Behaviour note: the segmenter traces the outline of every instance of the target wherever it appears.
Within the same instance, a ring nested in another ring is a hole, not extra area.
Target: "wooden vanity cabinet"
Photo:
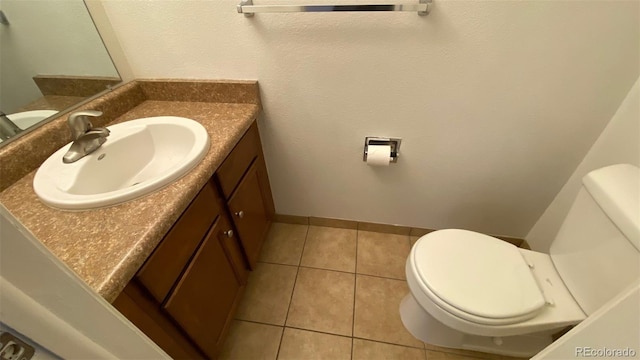
[[[246,282],[247,265],[234,231],[223,208],[224,201],[219,195],[213,183],[209,181],[192,202],[115,302],[114,306],[173,358],[215,358],[221,346]]]
[[[234,307],[237,302],[242,284],[235,273],[231,264],[225,253],[220,240],[223,231],[219,221],[214,224],[180,280],[176,285],[175,289],[164,305],[164,309],[181,327],[207,356],[214,357],[221,346],[223,339],[222,335]]]
[[[220,167],[214,176],[203,188],[167,234],[113,304],[124,315],[174,359],[216,358],[221,348],[247,281],[249,267],[253,269],[274,213],[273,202],[257,127],[255,121]]]
[[[227,209],[239,236],[240,241],[251,269],[255,268],[259,253],[269,228],[275,212],[269,181],[256,122],[254,122],[217,171],[215,177],[221,191],[227,201]]]

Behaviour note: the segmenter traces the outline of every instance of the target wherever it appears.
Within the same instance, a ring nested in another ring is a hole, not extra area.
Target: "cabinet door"
[[[177,286],[165,305],[165,309],[208,357],[215,358],[224,329],[239,294],[240,286],[233,269],[219,241],[220,226],[217,220],[204,240]]]
[[[232,218],[239,235],[240,240],[243,247],[251,268],[254,268],[265,236],[270,224],[265,206],[262,190],[260,183],[260,177],[257,171],[256,163],[254,162],[249,169],[241,181],[236,190],[229,200],[228,207],[232,214]]]
[[[238,238],[237,234],[233,230],[227,216],[221,215],[219,219],[219,226],[221,230],[219,235],[220,242],[234,270],[241,285],[246,285],[248,276],[248,270]]]
[[[220,205],[217,200],[218,195],[212,183],[208,182],[174,225],[135,277],[140,281],[159,303],[162,303],[177,280],[216,217],[220,212]]]
[[[113,306],[117,309],[169,355],[174,359],[185,359],[192,360],[205,358],[196,348],[182,333],[171,320],[166,317],[159,304],[150,297],[135,280],[129,283],[123,291],[113,303]]]

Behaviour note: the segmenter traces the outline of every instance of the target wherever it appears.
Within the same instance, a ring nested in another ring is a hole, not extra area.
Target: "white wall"
[[[31,78],[36,75],[118,76],[106,50],[103,45],[84,4],[81,0],[2,0],[2,9],[10,22],[10,26],[0,25],[0,44],[2,44],[0,55],[0,108],[7,114],[43,95]]]
[[[590,171],[609,165],[620,163],[627,163],[640,166],[640,79],[638,79],[609,123],[562,189],[525,238],[534,250],[548,252],[552,241],[555,237],[582,184],[582,178]]]
[[[0,204],[0,305],[0,323],[7,325],[41,346],[64,359],[165,359],[169,357],[162,350],[100,296],[92,290],[74,273],[59,260]]]
[[[103,4],[101,0],[83,0],[86,6],[103,42],[120,77],[123,83],[135,79],[126,57],[105,11]]]
[[[237,0],[195,1],[104,1],[104,6],[136,78],[210,78],[257,79],[260,83],[265,114],[261,129],[277,213],[340,218],[432,228],[460,227],[501,235],[524,236],[550,203],[615,112],[639,73],[640,3],[597,1],[435,1],[432,13],[425,18],[409,13],[259,14],[250,19],[236,13]],[[400,162],[387,168],[368,168],[361,160],[365,135],[403,137]],[[258,5],[272,0],[255,0]],[[304,0],[288,0],[294,4]]]

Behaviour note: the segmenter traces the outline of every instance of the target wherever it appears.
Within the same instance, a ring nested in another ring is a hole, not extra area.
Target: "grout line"
[[[375,275],[363,273],[356,273],[330,269],[314,267],[306,266],[299,266],[302,268],[314,269],[321,270],[336,272],[354,275],[360,275],[373,277],[385,279],[402,281],[406,281],[406,279],[396,278],[385,276]]]
[[[359,273],[358,272],[357,276],[365,276],[377,278],[391,280],[402,281],[406,282],[408,280],[404,279],[394,278],[382,276],[376,275],[367,274]]]
[[[301,266],[301,261],[304,254],[304,252],[310,229],[310,225],[307,225],[307,227],[304,240],[303,243],[302,251],[300,254],[300,259],[299,257],[298,262],[297,266]]]
[[[424,347],[420,347],[389,342],[367,338],[354,336],[350,336],[326,332],[293,326],[289,326],[277,325],[259,321],[240,319],[234,319],[237,321],[282,328],[283,330],[278,350],[278,355],[280,349],[281,343],[284,336],[284,330],[287,328],[304,331],[352,339],[352,357],[353,355],[353,344],[355,339],[378,343],[421,350],[425,351],[425,356],[427,350],[431,351],[451,354],[459,356],[464,356],[475,359],[480,359],[485,360],[492,359],[492,354],[488,354],[485,356],[484,354],[474,355],[465,354],[463,355],[455,351],[461,349],[449,349],[445,348],[431,349],[425,349]]]
[[[279,265],[286,266],[303,268],[308,269],[321,270],[348,274],[355,275],[360,275],[373,277],[385,279],[403,281],[407,280],[403,278],[397,278],[385,276],[376,275],[363,273],[357,273],[340,270],[308,266],[296,266],[294,265],[277,263],[264,261],[258,261],[258,263],[262,263],[274,265]]]
[[[296,275],[294,279],[294,285],[292,289],[288,307],[287,312],[285,318],[284,324],[286,327],[286,325],[291,307],[292,306],[293,296],[295,292],[295,289],[298,277],[300,268],[300,266],[298,265],[296,268]],[[297,263],[300,264],[306,243],[309,232],[309,226],[307,226],[307,229],[305,234],[305,238],[303,244],[303,250]],[[278,351],[277,355],[278,357],[279,353],[282,343],[282,339],[284,338],[284,329],[283,331],[283,335],[281,338],[280,343],[278,347]]]
[[[317,333],[321,334],[330,335],[346,338],[354,338],[351,336],[345,335],[316,330],[293,326],[289,326],[277,325],[272,324],[259,321],[249,320],[245,320],[237,319],[237,321],[247,322],[257,324],[270,326],[279,327],[285,329],[287,328]]]
[[[296,284],[299,271],[299,267],[296,267],[296,275],[294,279],[294,285],[292,289],[288,307],[283,326],[283,330],[282,335],[280,341],[278,345],[278,351],[277,349],[276,360],[279,356],[279,354],[284,336],[284,325],[286,325],[287,320],[293,297],[293,294],[295,290],[295,284]]]
[[[429,350],[422,347],[420,347],[388,342],[384,341],[361,337],[355,336],[351,336],[333,333],[323,331],[304,328],[300,327],[283,325],[277,325],[260,321],[240,319],[235,319],[238,321],[251,323],[270,326],[283,328],[284,329],[288,328],[293,329],[311,332],[328,335],[331,335],[346,338],[356,339],[386,344],[417,349],[424,350]],[[442,348],[442,350],[432,350],[430,351],[448,352],[446,348]],[[451,352],[449,353],[456,354],[455,352]]]
[[[355,276],[354,281],[353,301],[352,320],[352,330],[351,335],[354,336],[355,334],[355,315],[356,311],[357,285],[357,276],[358,275],[353,275]],[[357,231],[356,233],[356,239],[355,264],[355,268],[356,274],[357,274],[358,263],[357,258],[358,260],[358,238],[359,236]],[[352,350],[353,348],[353,339],[352,341]],[[353,349],[352,351],[352,358],[353,356]]]
[[[350,359],[353,360],[354,354],[354,339],[355,338],[351,337],[351,352],[350,356],[351,355]]]
[[[282,343],[285,333],[285,327],[282,327],[282,331],[276,354],[276,360],[279,358],[279,354],[281,349]],[[425,354],[426,356],[426,351]]]
[[[327,268],[316,267],[310,266],[300,266],[300,268],[311,269],[318,270],[322,270],[326,271],[335,272],[346,274],[354,275],[357,273],[347,271],[331,269]]]
[[[353,337],[351,336],[333,333],[323,331],[315,330],[308,329],[299,327],[291,326],[285,326],[285,328],[294,329],[304,331],[317,333],[327,335],[337,336],[340,337],[352,339]]]
[[[393,343],[379,340],[369,339],[370,338],[356,337],[354,335],[353,339],[357,339],[367,341],[397,346],[411,348],[413,349],[426,350],[424,347],[420,347],[408,345]]]
[[[249,320],[245,319],[235,318],[234,320],[243,322],[247,322],[256,324],[265,325],[271,326],[284,328],[286,326],[282,325],[277,325],[272,323],[262,322],[264,321]]]
[[[258,260],[257,263],[260,263],[274,265],[286,266],[291,267],[297,268],[300,266],[296,265],[286,264],[273,262],[267,261]]]
[[[258,262],[275,265],[280,265],[292,267],[296,267],[296,276],[294,280],[294,286],[292,290],[288,309],[285,318],[284,325],[278,325],[264,322],[235,318],[236,321],[240,321],[270,326],[278,327],[282,329],[282,334],[279,342],[276,360],[279,354],[282,344],[285,329],[287,328],[329,335],[337,336],[345,338],[351,338],[351,360],[353,360],[354,354],[354,343],[355,339],[373,342],[422,350],[426,359],[428,350],[433,351],[461,356],[460,353],[443,348],[437,350],[414,346],[394,343],[355,336],[355,313],[356,301],[357,279],[358,275],[391,280],[406,281],[406,279],[401,279],[382,276],[377,275],[363,274],[357,272],[358,236],[356,231],[356,272],[351,272],[306,266],[301,265],[302,256],[308,239],[309,230],[311,225],[307,225],[307,230],[303,244],[303,250],[298,261],[298,265],[284,264],[265,261],[258,261]],[[305,268],[330,271],[355,275],[354,288],[353,312],[352,325],[352,334],[351,336],[332,333],[286,325],[294,294],[300,268]],[[481,360],[494,359],[489,357],[484,357],[484,353],[479,353],[476,358],[474,355],[462,355],[471,358]],[[411,246],[411,236],[408,236],[409,246]],[[491,357],[491,354],[486,355]]]
[[[234,321],[244,322],[262,325],[269,326],[278,327],[282,329],[282,330],[279,341],[275,359],[279,359],[278,358],[284,334],[285,327],[280,325],[275,325],[267,323],[255,321],[248,320],[234,319]],[[225,340],[225,344],[226,342],[228,340]]]
[[[289,313],[292,303],[296,285],[299,273],[300,268],[299,264],[300,264],[306,243],[309,231],[309,226],[307,225],[304,242],[303,243],[302,252],[298,261],[298,266],[296,266],[296,275],[294,279],[294,285],[292,289],[288,307],[287,312],[285,318],[284,325],[286,325],[288,318]],[[276,354],[276,359],[278,358],[284,336],[284,328],[283,331],[278,347],[277,356]]]

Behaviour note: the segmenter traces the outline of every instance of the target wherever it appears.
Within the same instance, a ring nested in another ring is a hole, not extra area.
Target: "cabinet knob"
[[[239,218],[243,218],[244,216],[244,211],[238,211],[240,212],[235,212],[235,215],[239,217]]]
[[[233,230],[229,229],[231,230],[224,231],[223,234],[228,237],[230,238],[233,237],[234,233]]]

